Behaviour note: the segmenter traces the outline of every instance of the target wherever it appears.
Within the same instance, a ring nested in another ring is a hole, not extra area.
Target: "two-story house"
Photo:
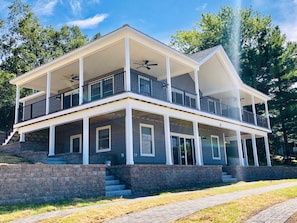
[[[268,96],[244,84],[241,80],[222,47],[218,46],[189,56],[183,54],[127,25],[126,25],[86,45],[22,75],[12,80],[11,84],[16,85],[16,108],[14,130],[20,134],[20,141],[26,141],[26,134],[46,130],[48,134],[48,156],[62,155],[76,158],[67,162],[88,164],[103,163],[111,161],[112,165],[126,164],[209,165],[259,165],[258,150],[260,145],[266,155],[266,165],[271,165],[267,133],[271,133],[267,104]],[[20,88],[32,89],[34,94],[20,99]]]

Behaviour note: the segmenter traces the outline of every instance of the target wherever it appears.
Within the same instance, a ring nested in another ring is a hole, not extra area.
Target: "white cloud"
[[[207,3],[204,3],[204,4],[196,8],[196,11],[204,11],[206,9],[207,5]]]
[[[79,0],[70,0],[69,3],[72,11],[74,15],[80,15],[81,13],[82,8],[81,7],[81,1]]]
[[[281,32],[285,34],[287,38],[286,37],[287,41],[293,41],[297,42],[297,21],[292,22],[291,20],[290,22],[284,23],[279,24],[279,26],[281,30]]]
[[[54,8],[58,2],[58,0],[49,0],[46,2],[42,0],[38,0],[34,7],[33,6],[33,11],[38,15],[52,15],[54,10]]]
[[[68,22],[67,25],[73,26],[74,25],[78,26],[82,29],[86,29],[91,28],[97,25],[105,20],[108,16],[108,14],[98,14],[93,17],[82,20],[76,20]]]

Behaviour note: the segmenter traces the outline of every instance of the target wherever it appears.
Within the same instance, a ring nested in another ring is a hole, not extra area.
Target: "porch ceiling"
[[[103,47],[84,57],[84,81],[91,80],[103,75],[125,68],[125,43],[123,38],[107,46]],[[166,55],[157,50],[155,50],[153,45],[149,47],[131,39],[130,40],[130,66],[131,68],[155,77],[160,80],[166,79]],[[51,71],[51,91],[56,93],[61,90],[77,85],[79,81],[70,81],[71,75],[79,76],[79,60],[75,57],[72,62],[68,64],[65,64],[56,70]],[[171,59],[170,66],[171,76],[179,75],[193,71],[194,69],[175,60]],[[26,88],[39,90],[42,91],[46,91],[46,72],[43,76],[26,83],[21,86]],[[159,64],[156,66],[152,66],[150,70],[139,66],[137,63],[143,63],[144,60],[149,60],[149,63],[154,63]]]

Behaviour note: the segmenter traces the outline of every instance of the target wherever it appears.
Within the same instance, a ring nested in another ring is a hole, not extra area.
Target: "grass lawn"
[[[21,218],[22,217],[29,216],[51,211],[63,209],[69,209],[77,207],[86,206],[102,203],[115,203],[111,206],[93,209],[77,212],[68,216],[49,219],[42,221],[47,223],[52,222],[102,222],[112,218],[127,214],[132,212],[139,211],[149,208],[166,204],[209,196],[219,194],[267,186],[278,184],[290,181],[297,181],[295,180],[280,180],[276,181],[262,181],[251,183],[240,182],[229,186],[220,186],[211,188],[179,193],[170,192],[161,194],[144,200],[138,200],[132,201],[129,205],[125,204],[115,204],[120,199],[108,200],[100,198],[93,200],[75,200],[59,203],[44,205],[30,205],[4,206],[0,207],[0,222],[6,222]],[[297,192],[297,187],[286,189],[286,191],[294,190],[295,191],[289,194],[280,199],[286,199]],[[279,203],[280,201],[279,195],[277,193],[273,193],[269,195],[271,201],[271,196],[276,196]],[[189,220],[183,219],[185,223]],[[262,198],[264,202],[266,200]],[[228,220],[223,222],[229,222]]]
[[[8,153],[4,153],[0,152],[0,164],[30,164],[31,162],[24,158],[14,155]]]

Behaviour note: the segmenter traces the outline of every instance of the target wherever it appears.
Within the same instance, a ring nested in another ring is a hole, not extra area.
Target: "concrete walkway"
[[[267,209],[266,209],[254,216],[252,218],[245,222],[246,223],[282,223],[287,221],[293,214],[297,212],[297,198],[294,198],[282,203],[277,204]]]
[[[241,198],[246,196],[260,194],[279,189],[282,189],[288,187],[297,186],[296,182],[292,183],[287,183],[259,188],[247,190],[212,196],[181,202],[171,204],[152,208],[142,211],[136,212],[113,219],[107,222],[110,223],[124,223],[122,222],[137,223],[141,222],[144,223],[166,223],[174,221],[192,214],[200,210],[212,207],[218,205],[230,202]],[[281,211],[279,214],[282,215]]]
[[[272,191],[289,187],[297,186],[297,182],[290,182],[281,184],[252,189],[241,191],[229,193],[216,195],[203,198],[199,198],[194,200],[190,200],[182,202],[178,202],[162,206],[160,206],[144,210],[145,211],[136,212],[113,219],[110,220],[109,223],[123,222],[136,223],[142,222],[145,223],[151,223],[156,222],[160,223],[164,222],[165,223],[174,221],[192,214],[200,210],[218,205],[232,201],[246,196],[260,194]],[[100,208],[108,206],[112,206],[120,204],[126,204],[128,205],[137,201],[146,199],[150,199],[152,197],[144,197],[114,203],[97,205],[73,209],[56,211],[28,217],[13,221],[13,223],[33,223],[38,222],[45,219],[55,217],[60,217],[71,214],[76,212],[81,211]],[[281,215],[282,215],[282,212],[275,212]]]

